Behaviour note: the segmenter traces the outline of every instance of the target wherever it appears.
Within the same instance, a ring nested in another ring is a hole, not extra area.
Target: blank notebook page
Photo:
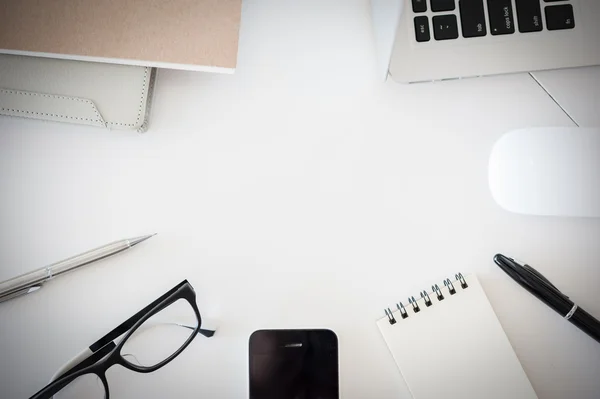
[[[478,280],[473,274],[464,278],[469,286],[463,289],[458,281],[454,282],[456,293],[452,296],[446,287],[441,288],[444,299],[439,301],[435,294],[430,293],[432,306],[426,307],[423,298],[417,301],[421,311],[416,314],[411,306],[406,306],[408,317],[403,320],[398,309],[392,313],[397,323],[392,325],[386,316],[376,322],[412,394],[414,399],[429,399],[433,398],[448,399],[533,399],[537,397],[492,308]]]

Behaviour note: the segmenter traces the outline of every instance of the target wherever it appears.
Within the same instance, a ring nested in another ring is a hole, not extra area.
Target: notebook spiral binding
[[[439,301],[443,301],[445,298],[438,284],[434,284],[431,288],[431,295]],[[409,309],[412,308],[413,313],[417,313],[422,310],[414,296],[408,298]],[[420,298],[424,301],[425,307],[429,307],[433,305],[433,303],[429,294],[426,290],[420,291]],[[453,283],[450,279],[446,278],[443,282],[451,296],[457,293],[456,289]],[[401,301],[396,304],[401,318],[405,319],[409,317],[409,313]],[[468,285],[462,273],[455,274],[455,282],[459,283],[462,289],[468,288]],[[392,325],[396,324],[397,320],[390,308],[385,309],[385,313],[388,318],[389,323]]]

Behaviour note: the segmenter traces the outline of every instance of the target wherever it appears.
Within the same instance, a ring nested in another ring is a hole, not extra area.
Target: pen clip
[[[37,284],[9,294],[0,298],[0,303],[13,299],[20,296],[29,294],[38,290],[42,288],[42,284]]]

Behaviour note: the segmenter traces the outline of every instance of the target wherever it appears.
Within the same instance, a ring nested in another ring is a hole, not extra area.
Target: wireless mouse
[[[512,131],[506,134],[497,141],[492,151],[489,163],[489,185],[494,200],[505,210],[521,214],[582,217],[600,217],[600,128],[566,128],[531,128]]]

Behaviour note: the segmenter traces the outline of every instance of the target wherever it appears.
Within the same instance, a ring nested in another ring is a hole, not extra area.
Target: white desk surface
[[[600,391],[600,346],[522,289],[492,263],[497,251],[529,262],[592,314],[600,317],[600,220],[518,216],[504,212],[492,200],[487,185],[487,162],[492,145],[507,130],[529,126],[571,126],[571,122],[527,74],[406,86],[377,80],[367,0],[303,1],[266,0],[244,3],[238,71],[232,76],[163,70],[159,73],[149,133],[139,134],[1,117],[0,123],[0,281],[116,239],[155,232],[160,234],[129,252],[51,282],[36,294],[0,305],[0,389],[2,398],[26,398],[42,387],[60,365],[185,277],[195,286],[201,313],[220,321],[218,335],[209,340],[198,338],[177,360],[152,375],[138,375],[117,367],[108,374],[112,398],[247,398],[247,340],[254,329],[324,327],[338,332],[340,346],[342,398],[406,398],[410,397],[374,322],[386,307],[457,271],[477,273],[502,324],[540,398],[597,398]]]

